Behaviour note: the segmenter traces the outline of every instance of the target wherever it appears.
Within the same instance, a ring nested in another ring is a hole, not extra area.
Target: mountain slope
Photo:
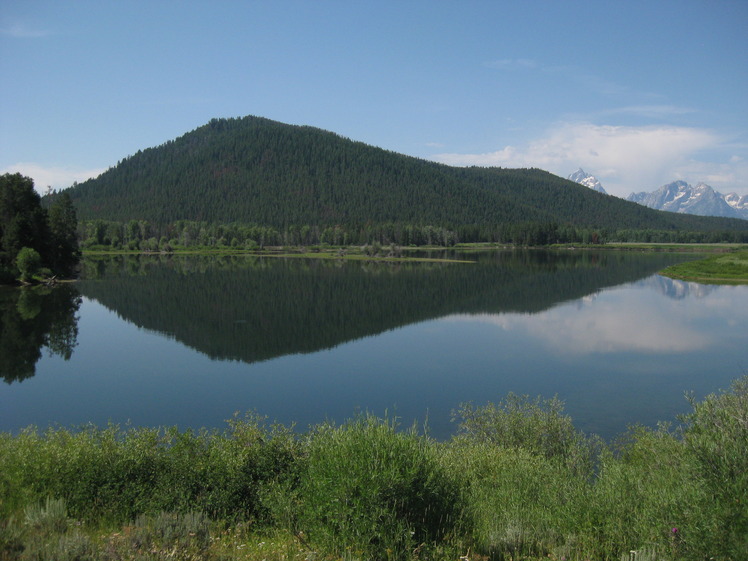
[[[288,125],[256,117],[233,119],[214,119],[210,123],[158,147],[146,149],[122,161],[98,177],[69,189],[81,219],[131,220],[136,219],[166,224],[183,219],[216,222],[247,222],[283,228],[293,224],[362,226],[367,224],[396,223],[453,227],[471,225],[560,222],[588,227],[711,230],[743,229],[731,221],[660,213],[613,197],[604,196],[577,184],[537,169],[456,168],[390,152],[311,127]]]
[[[700,183],[694,187],[684,181],[676,181],[665,185],[650,193],[645,192],[633,193],[626,199],[641,204],[650,208],[671,212],[707,216],[727,217],[748,219],[748,197],[739,197],[735,194],[723,195],[704,183]]]

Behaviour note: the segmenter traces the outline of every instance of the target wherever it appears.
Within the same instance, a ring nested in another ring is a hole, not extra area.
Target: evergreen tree
[[[80,257],[77,235],[77,227],[78,223],[75,208],[68,193],[62,192],[49,209],[49,225],[51,236],[51,263],[53,270],[58,271],[63,274],[69,274]]]
[[[41,197],[34,189],[33,180],[18,173],[0,175],[0,283],[12,281],[19,274],[17,259],[23,247],[33,250],[40,256],[38,266],[51,268],[56,273],[68,274],[79,258],[76,235],[77,225],[76,214],[69,195],[64,194],[59,197],[51,211],[51,218],[41,204]],[[21,261],[27,266],[28,260]]]

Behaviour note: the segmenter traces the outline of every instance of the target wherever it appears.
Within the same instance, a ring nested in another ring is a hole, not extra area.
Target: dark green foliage
[[[0,283],[9,284],[20,270],[23,280],[27,281],[44,266],[57,274],[70,274],[79,258],[77,235],[77,223],[75,211],[71,200],[67,194],[60,195],[51,208],[49,214],[41,205],[41,197],[34,191],[33,180],[17,173],[0,175]],[[30,249],[36,253],[32,256]]]
[[[348,243],[370,243],[376,236],[372,231],[383,227],[379,243],[420,244],[406,230],[428,226],[447,230],[459,241],[503,241],[512,236],[524,243],[551,243],[568,232],[569,225],[589,231],[590,241],[605,237],[601,228],[620,229],[715,232],[748,232],[748,221],[702,217],[660,212],[596,192],[538,169],[456,168],[389,152],[315,128],[292,126],[256,117],[213,119],[210,123],[158,147],[147,149],[125,159],[97,178],[85,182],[69,190],[81,219],[125,222],[144,220],[161,228],[181,220],[200,221],[216,224],[241,223],[273,228],[287,238],[283,243],[306,244],[305,238],[337,244],[335,231],[352,238]],[[520,224],[519,232],[506,228]]]
[[[46,211],[41,207],[39,195],[34,191],[33,180],[17,173],[0,175],[0,267],[11,268],[15,266],[16,258],[23,247],[34,249],[43,259],[47,265],[49,256],[48,245],[50,235]]]
[[[51,266],[54,270],[64,274],[70,274],[80,258],[80,253],[78,245],[77,231],[78,223],[75,209],[68,192],[63,192],[55,197],[49,209],[50,246]]]

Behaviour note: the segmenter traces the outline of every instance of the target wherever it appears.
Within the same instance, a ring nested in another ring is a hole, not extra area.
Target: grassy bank
[[[688,262],[672,266],[664,270],[662,274],[671,278],[705,283],[726,284],[737,284],[748,283],[748,248],[723,254],[713,255],[701,260]]]
[[[460,429],[452,440],[438,443],[414,429],[402,430],[391,420],[360,416],[340,426],[322,424],[301,435],[252,415],[230,420],[224,431],[181,432],[175,429],[136,428],[28,429],[17,435],[0,434],[0,559],[75,560],[217,559],[389,559],[629,559],[630,551],[638,551],[636,559],[745,559],[748,543],[748,376],[734,382],[730,390],[695,403],[680,427],[635,428],[610,445],[576,431],[558,400],[532,400],[511,395],[497,404],[461,406],[455,414]]]

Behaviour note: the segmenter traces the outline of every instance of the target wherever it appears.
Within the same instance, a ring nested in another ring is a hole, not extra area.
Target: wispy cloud
[[[105,171],[105,168],[85,169],[65,167],[45,166],[37,163],[29,162],[21,162],[0,170],[0,174],[11,173],[19,173],[33,179],[35,188],[40,193],[44,193],[48,187],[59,189],[69,187],[75,182],[81,182],[96,177]]]
[[[540,68],[540,64],[532,59],[520,58],[509,58],[505,59],[501,59],[489,61],[485,63],[486,67],[499,70],[532,69]]]
[[[0,29],[0,34],[15,38],[38,38],[47,36],[51,34],[49,31],[45,30],[32,28],[20,23],[14,23]]]
[[[521,70],[534,71],[564,82],[575,84],[578,88],[612,98],[628,98],[635,96],[643,100],[662,99],[662,96],[648,92],[640,92],[634,91],[628,86],[610,80],[590,72],[586,69],[573,64],[562,64],[550,65],[530,58],[505,58],[487,61],[484,66],[491,69],[503,71],[517,71]]]
[[[643,126],[639,127],[600,125],[583,123],[561,123],[548,130],[540,137],[520,146],[506,146],[496,151],[473,154],[445,153],[433,155],[434,160],[452,165],[467,165],[517,167],[536,167],[564,176],[580,166],[600,178],[608,192],[624,197],[632,191],[650,190],[677,178],[673,174],[679,170],[694,166],[694,159],[699,152],[720,145],[721,137],[709,130],[696,128],[669,126]],[[701,178],[689,178],[700,182]]]
[[[637,105],[633,106],[629,106],[614,108],[599,112],[599,115],[628,115],[658,119],[695,113],[695,109],[684,107],[680,107],[672,105]]]

